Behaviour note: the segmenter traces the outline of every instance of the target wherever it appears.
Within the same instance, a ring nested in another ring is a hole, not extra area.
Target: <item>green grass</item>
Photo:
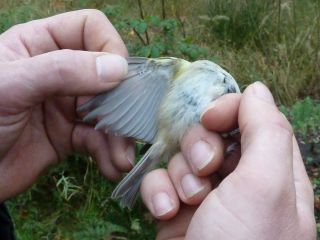
[[[210,30],[208,40],[217,42],[211,46],[214,48],[213,54],[221,48],[223,52],[220,53],[222,60],[234,74],[243,84],[247,84],[255,80],[260,80],[267,84],[272,90],[277,100],[284,104],[292,104],[299,98],[308,95],[319,97],[320,62],[319,53],[320,37],[319,33],[320,25],[320,5],[319,1],[300,1],[296,0],[288,1],[275,0],[271,1],[239,0],[235,0],[219,1],[214,0],[210,1],[207,15],[202,16],[203,21]]]
[[[304,145],[303,150],[309,175],[314,185],[316,204],[316,219],[320,222],[319,160],[319,134],[320,106],[318,101],[320,93],[320,0],[275,0],[269,1],[239,0],[210,0],[206,1],[166,0],[164,10],[160,0],[142,2],[143,19],[136,0],[119,1],[113,0],[108,1],[100,0],[87,1],[83,0],[53,0],[49,1],[33,0],[0,1],[0,33],[15,24],[71,10],[86,8],[96,8],[102,10],[117,28],[124,40],[131,55],[154,57],[168,55],[185,58],[191,60],[206,58],[214,61],[228,69],[235,77],[243,89],[252,82],[260,80],[270,87],[283,112],[287,115]],[[140,201],[132,212],[120,208],[116,202],[110,200],[109,197],[115,185],[106,181],[98,172],[93,159],[81,156],[71,156],[68,160],[51,170],[36,183],[33,188],[13,199],[8,203],[16,224],[19,239],[53,239],[57,240],[72,239],[154,239],[155,225]]]
[[[109,235],[113,239],[151,239],[155,232],[153,221],[140,201],[133,211],[126,210],[119,207],[117,202],[110,200],[109,197],[115,185],[110,183],[98,173],[96,165],[92,159],[86,157],[74,155],[69,158],[69,159],[50,171],[47,175],[39,179],[32,189],[10,201],[8,206],[13,216],[17,229],[18,238],[23,240],[40,239],[98,239],[105,240]]]

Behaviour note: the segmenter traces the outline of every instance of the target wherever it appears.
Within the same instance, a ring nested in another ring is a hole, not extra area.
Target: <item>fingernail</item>
[[[204,187],[201,182],[197,177],[190,173],[185,175],[184,175],[182,179],[181,180],[181,186],[185,196],[187,197],[185,198],[190,198],[192,197],[204,189]]]
[[[108,54],[106,55],[102,55],[97,57],[96,59],[96,63],[97,75],[99,76],[100,80],[100,81],[107,82],[113,82],[122,80],[126,75],[128,71],[128,64],[126,60],[126,59],[119,55],[112,54]]]
[[[253,89],[256,96],[261,99],[270,103],[274,103],[274,100],[272,95],[268,88],[262,83],[258,81],[253,84]]]
[[[193,168],[197,171],[198,171],[204,168],[205,167],[213,160],[214,156],[214,151],[212,147],[206,142],[202,140],[201,140],[197,142],[191,147],[190,156],[191,164]]]
[[[132,166],[136,165],[135,164],[135,151],[134,147],[130,145],[130,147],[129,145],[126,151],[126,157],[128,161],[129,161]]]
[[[154,212],[156,216],[162,216],[169,212],[173,209],[173,204],[171,200],[167,194],[163,192],[159,192],[161,193],[158,193],[152,197],[152,201]]]

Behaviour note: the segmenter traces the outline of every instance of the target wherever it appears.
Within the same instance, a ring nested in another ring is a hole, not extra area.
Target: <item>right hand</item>
[[[198,126],[190,130],[185,136],[182,142],[182,153],[177,154],[170,162],[167,170],[156,170],[150,173],[144,178],[141,190],[143,199],[147,206],[156,218],[169,221],[160,221],[157,239],[291,239],[316,239],[315,223],[313,205],[313,190],[307,175],[296,140],[293,134],[292,128],[287,120],[275,105],[272,95],[266,87],[260,83],[255,83],[248,87],[241,96],[232,94],[224,96],[215,102],[202,116],[202,126]],[[215,132],[224,132],[233,129],[239,125],[241,133],[241,156],[240,148],[223,160],[222,148],[226,142]],[[207,143],[207,147],[203,147],[197,151],[192,150],[199,139]],[[215,150],[216,155],[204,154],[208,149]],[[206,157],[211,156],[206,165],[200,162]],[[201,171],[196,171],[202,165]],[[201,163],[197,168],[197,163]]]

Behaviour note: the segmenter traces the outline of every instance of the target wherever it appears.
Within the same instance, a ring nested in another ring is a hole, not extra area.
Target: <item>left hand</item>
[[[120,171],[131,169],[134,158],[134,149],[131,142],[124,138],[108,136],[80,123],[76,123],[76,108],[80,100],[76,97],[93,95],[116,86],[125,76],[127,69],[127,63],[123,57],[127,56],[127,50],[119,35],[102,12],[95,10],[80,10],[22,24],[13,27],[0,35],[0,203],[5,200],[27,189],[46,168],[64,158],[72,152],[88,153],[95,158],[101,170],[109,179],[114,180],[121,176]]]

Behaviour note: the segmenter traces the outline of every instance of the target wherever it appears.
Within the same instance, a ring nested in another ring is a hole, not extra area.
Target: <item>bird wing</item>
[[[139,57],[130,57],[128,60],[128,74],[121,84],[117,87],[109,91],[96,96],[82,105],[76,110],[79,112],[85,112],[86,114],[83,120],[88,123],[92,123],[97,122],[95,128],[123,136],[132,137],[139,140],[150,143],[154,142],[157,132],[157,115],[160,104],[167,90],[170,81],[174,75],[173,67],[167,68],[172,64],[172,60],[168,59],[163,59],[162,63],[151,59]]]

